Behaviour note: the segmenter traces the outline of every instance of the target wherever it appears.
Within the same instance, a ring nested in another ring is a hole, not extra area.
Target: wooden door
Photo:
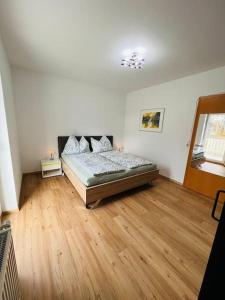
[[[195,120],[193,129],[192,136],[187,164],[184,182],[184,186],[192,190],[202,194],[209,197],[213,199],[215,196],[217,190],[221,189],[225,189],[225,177],[218,174],[213,174],[192,166],[192,156],[199,120],[201,114],[208,114],[225,113],[225,94],[219,94],[221,95],[216,95],[201,97],[199,98],[197,107]]]

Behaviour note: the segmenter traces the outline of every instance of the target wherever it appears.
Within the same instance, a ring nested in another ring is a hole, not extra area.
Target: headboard
[[[69,137],[70,136],[58,136],[58,149],[59,157],[61,157],[61,155],[64,149],[66,143]],[[90,150],[92,151],[91,142],[91,138],[93,138],[97,140],[100,140],[102,136],[84,136],[85,138],[89,143]],[[112,147],[113,145],[113,136],[107,136],[107,137],[111,143]],[[82,136],[75,136],[79,142],[79,140],[80,140]]]

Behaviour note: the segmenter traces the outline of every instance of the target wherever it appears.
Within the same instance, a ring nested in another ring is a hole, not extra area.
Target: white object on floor
[[[58,176],[62,175],[61,159],[52,159],[54,160],[49,159],[47,160],[41,160],[42,178],[45,178],[54,176]]]

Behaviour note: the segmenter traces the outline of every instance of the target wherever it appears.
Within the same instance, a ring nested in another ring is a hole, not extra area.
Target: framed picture
[[[157,109],[149,109],[141,110],[140,113],[140,119],[139,130],[148,131],[158,132],[162,132],[163,122],[164,117],[164,113],[165,109],[164,108],[161,108]]]

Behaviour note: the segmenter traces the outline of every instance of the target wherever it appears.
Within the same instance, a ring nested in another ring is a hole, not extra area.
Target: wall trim
[[[27,172],[23,173],[23,176],[30,175],[41,174],[41,173],[40,169],[39,171]]]
[[[19,208],[17,209],[3,211],[1,216],[3,217],[10,214],[19,212]]]
[[[167,180],[176,184],[180,186],[184,186],[182,185],[184,184],[176,180],[170,178],[166,176],[160,174],[159,176]]]

